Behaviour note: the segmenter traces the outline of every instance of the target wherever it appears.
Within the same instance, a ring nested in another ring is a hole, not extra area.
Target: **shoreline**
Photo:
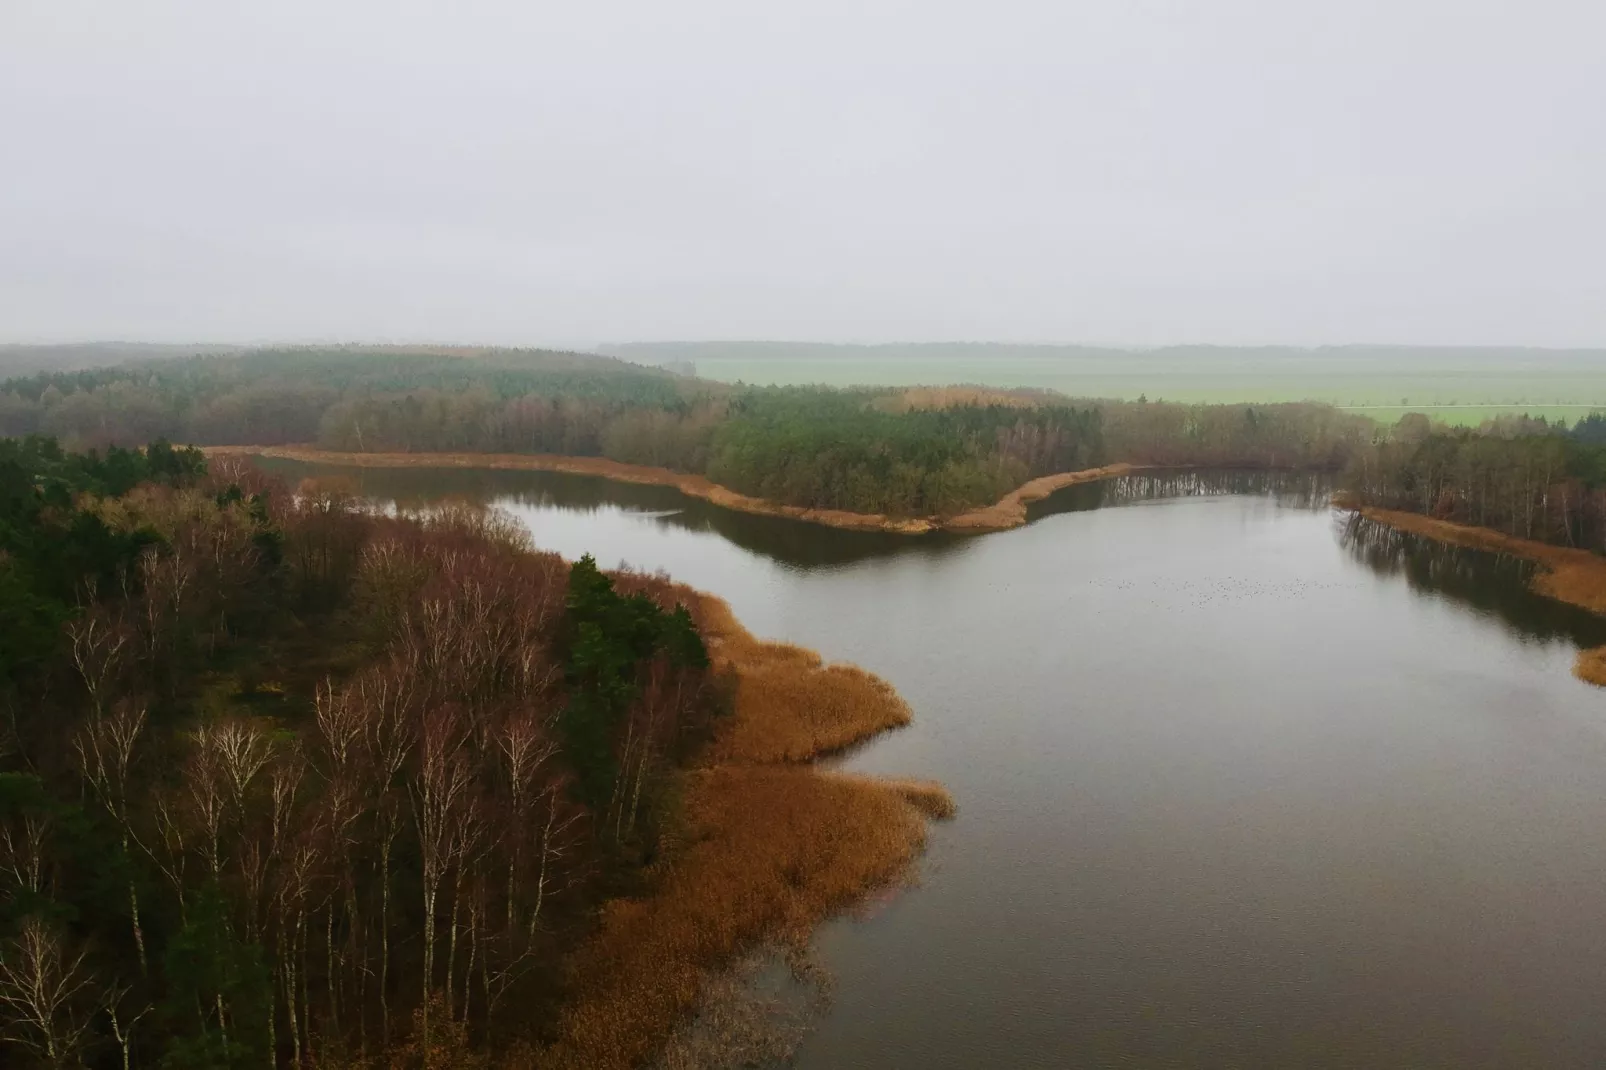
[[[1435,519],[1421,514],[1369,506],[1356,507],[1336,498],[1334,504],[1349,509],[1365,518],[1390,527],[1452,545],[1514,556],[1538,565],[1529,587],[1538,594],[1606,617],[1606,558],[1587,551],[1519,538],[1491,529]],[[1606,687],[1606,646],[1579,650],[1573,670],[1576,677],[1595,686]]]
[[[839,529],[919,535],[942,531],[975,534],[1006,530],[1026,524],[1027,505],[1065,487],[1117,477],[1149,467],[1124,463],[1038,477],[1016,488],[995,503],[950,518],[924,517],[909,518],[787,505],[742,494],[700,476],[676,472],[666,468],[628,464],[603,458],[546,454],[345,452],[300,445],[274,446],[228,445],[198,447],[208,456],[257,456],[301,462],[376,468],[450,468],[540,471],[599,477],[625,483],[667,486],[716,506],[742,512],[814,523]]]
[[[888,683],[856,666],[825,662],[812,650],[755,638],[720,597],[676,584],[676,592],[692,612],[717,670],[735,679],[731,713],[698,763],[682,770],[680,815],[649,891],[643,897],[602,903],[598,926],[568,962],[573,989],[560,1012],[554,1042],[516,1055],[506,1064],[519,1070],[632,1070],[656,1057],[678,1028],[701,1013],[723,974],[758,946],[802,949],[820,923],[874,891],[901,881],[924,850],[929,823],[955,816],[953,797],[936,782],[841,773],[821,767],[818,758],[910,723],[910,708]]]

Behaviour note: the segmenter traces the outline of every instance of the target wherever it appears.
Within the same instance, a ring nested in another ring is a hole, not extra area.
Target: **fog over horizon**
[[[12,0],[0,8],[0,342],[422,342],[577,347],[647,340],[785,339],[869,343],[959,340],[1128,346],[1388,344],[1581,347],[1606,346],[1606,144],[1598,135],[1606,66],[1598,61],[1606,9],[1584,2],[1215,3],[1096,2],[747,4],[693,0],[678,5],[346,2],[251,5],[91,0]]]

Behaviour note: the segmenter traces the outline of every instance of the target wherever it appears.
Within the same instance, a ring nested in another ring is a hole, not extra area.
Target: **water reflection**
[[[266,458],[261,466],[293,483],[309,476],[348,478],[368,497],[412,507],[452,499],[589,513],[601,510],[622,510],[663,525],[714,534],[739,547],[795,569],[812,570],[895,556],[941,559],[961,552],[975,537],[938,534],[916,537],[880,532],[857,532],[722,509],[668,487],[622,483],[597,477],[534,471],[336,467]],[[1584,611],[1534,594],[1528,586],[1532,565],[1515,558],[1440,544],[1356,517],[1339,520],[1338,539],[1351,556],[1381,576],[1403,576],[1413,589],[1445,595],[1505,621],[1520,635],[1546,640],[1564,637],[1587,647],[1606,643],[1606,621]],[[1278,506],[1315,512],[1328,509],[1334,482],[1326,474],[1240,471],[1156,471],[1067,488],[1030,507],[1029,519],[1166,500],[1225,496],[1256,497],[1274,501]]]
[[[262,468],[294,484],[307,477],[349,479],[363,496],[408,507],[455,499],[483,505],[498,503],[587,513],[607,509],[642,514],[659,523],[692,531],[713,533],[740,547],[794,568],[807,569],[840,566],[891,555],[942,557],[958,551],[966,538],[938,533],[918,537],[882,532],[859,532],[724,509],[666,486],[629,484],[592,476],[537,471],[454,468],[375,468],[321,465],[270,458],[258,459]]]
[[[1535,594],[1529,584],[1536,565],[1512,556],[1448,545],[1352,514],[1338,520],[1339,542],[1353,558],[1384,577],[1403,577],[1414,590],[1447,595],[1487,615],[1499,617],[1520,635],[1541,640],[1567,639],[1583,647],[1606,644],[1606,620],[1580,608]]]
[[[1157,500],[1234,495],[1272,499],[1279,506],[1317,511],[1326,508],[1334,490],[1333,477],[1325,473],[1225,470],[1204,471],[1160,470],[1068,487],[1028,507],[1028,517],[1033,520],[1050,515],[1134,504]]]

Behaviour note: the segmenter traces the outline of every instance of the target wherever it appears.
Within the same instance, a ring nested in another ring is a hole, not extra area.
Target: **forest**
[[[674,771],[705,745],[731,705],[731,685],[712,667],[694,610],[665,578],[602,570],[531,549],[522,528],[497,514],[450,507],[422,515],[376,515],[334,485],[304,484],[294,492],[244,465],[164,443],[77,453],[41,436],[0,440],[0,1050],[7,1066],[184,1068],[289,1065],[478,1066],[485,1052],[529,1051],[547,1037],[565,980],[560,966],[602,899],[639,889],[660,852]]]
[[[1506,418],[1476,430],[1442,427],[1419,415],[1406,417],[1351,460],[1345,474],[1345,487],[1355,503],[1418,513],[1443,520],[1493,529],[1519,538],[1606,553],[1606,416],[1596,413],[1579,420],[1572,428],[1540,419]]]
[[[540,453],[601,458],[704,476],[738,492],[788,505],[900,516],[944,516],[987,505],[1031,478],[1119,461],[1159,464],[1339,469],[1371,439],[1372,422],[1320,404],[1215,405],[1077,400],[1048,391],[939,388],[754,387],[710,382],[594,355],[542,351],[352,348],[256,351],[15,378],[0,385],[0,435],[49,434],[77,448],[124,447],[158,438],[200,445],[307,443],[339,451]]]

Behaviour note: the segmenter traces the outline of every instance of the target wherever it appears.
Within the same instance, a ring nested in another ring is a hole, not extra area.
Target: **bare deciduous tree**
[[[17,937],[0,946],[0,1004],[9,1014],[5,1037],[30,1051],[48,1067],[58,1068],[76,1065],[91,1023],[90,1005],[91,975],[85,967],[85,951],[68,949],[61,934],[38,917],[24,919]]]

